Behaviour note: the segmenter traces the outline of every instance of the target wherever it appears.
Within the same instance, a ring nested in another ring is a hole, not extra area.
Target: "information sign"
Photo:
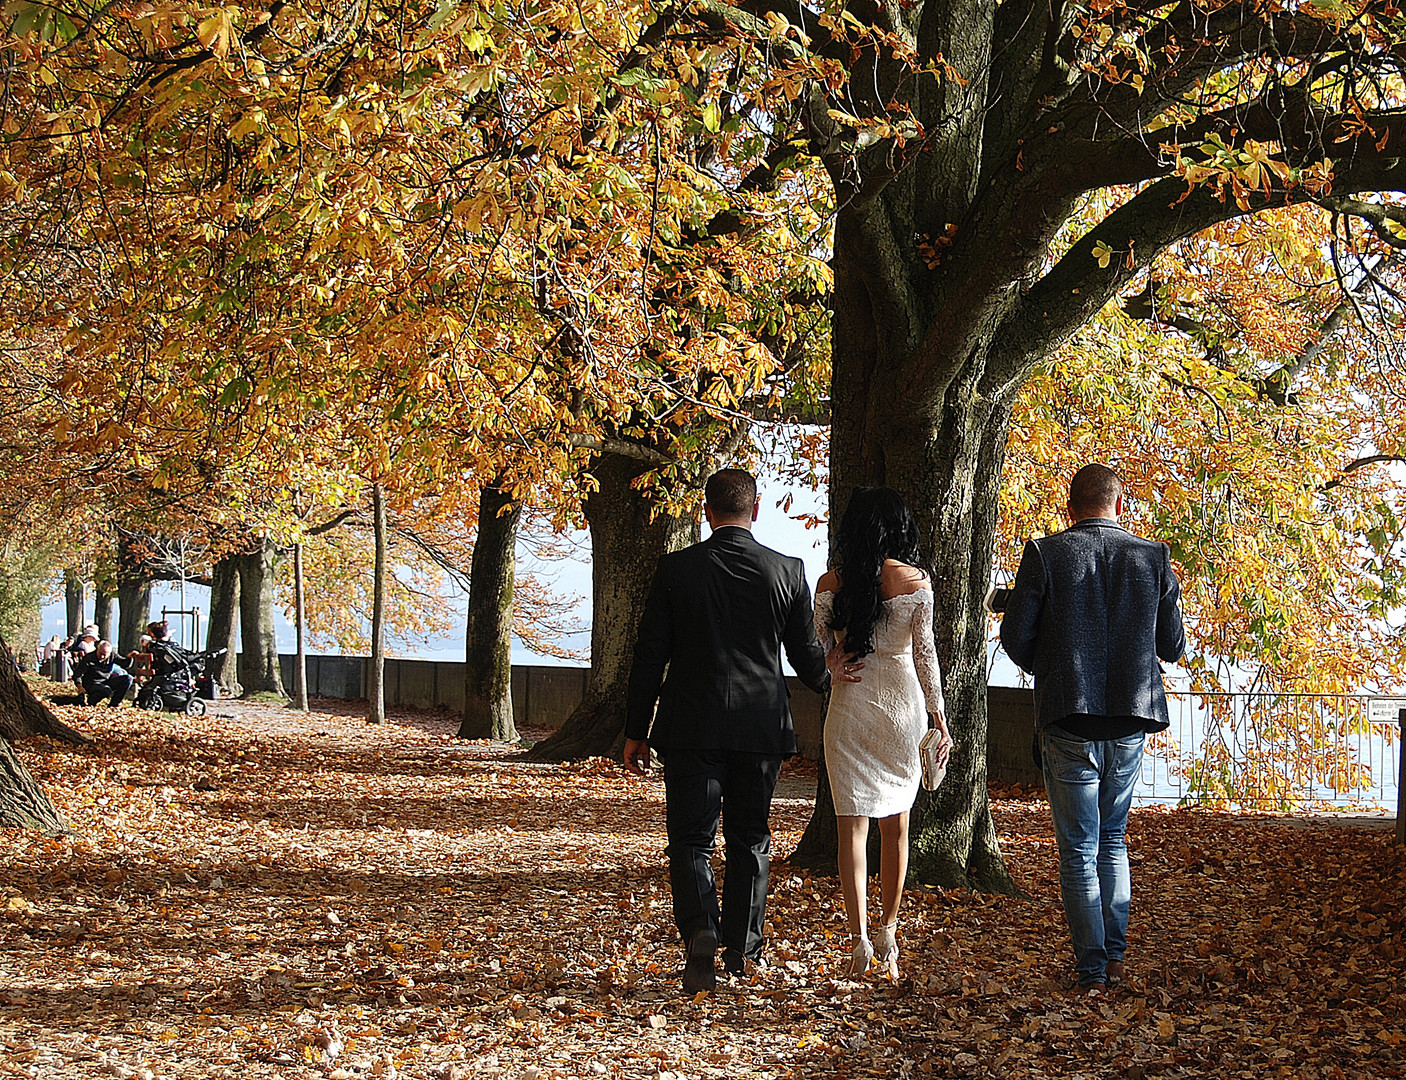
[[[1402,711],[1406,709],[1406,696],[1385,696],[1381,697],[1371,697],[1368,702],[1368,720],[1374,724],[1394,724],[1399,723]]]

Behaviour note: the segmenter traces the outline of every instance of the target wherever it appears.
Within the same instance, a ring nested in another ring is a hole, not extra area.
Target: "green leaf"
[[[227,406],[232,405],[242,398],[248,395],[250,388],[248,381],[242,377],[237,377],[227,384],[221,394],[219,400],[220,406]]]

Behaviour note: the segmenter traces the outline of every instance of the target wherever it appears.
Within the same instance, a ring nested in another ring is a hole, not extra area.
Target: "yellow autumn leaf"
[[[199,22],[196,33],[198,40],[219,59],[224,59],[229,53],[233,35],[232,17],[229,9],[217,9]]]

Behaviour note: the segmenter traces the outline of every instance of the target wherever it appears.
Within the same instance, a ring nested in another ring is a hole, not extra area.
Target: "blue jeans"
[[[1131,893],[1126,831],[1133,790],[1140,773],[1145,734],[1139,733],[1119,740],[1085,741],[1048,727],[1040,733],[1044,774],[1059,852],[1061,894],[1076,957],[1076,973],[1081,987],[1106,982],[1106,964],[1124,960]]]

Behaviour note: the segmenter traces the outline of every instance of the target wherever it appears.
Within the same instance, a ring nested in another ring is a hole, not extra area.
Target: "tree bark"
[[[34,829],[52,837],[68,831],[68,827],[46,794],[15,753],[8,741],[0,740],[0,827]]]
[[[0,637],[0,827],[36,829],[50,835],[67,832],[67,826],[50,800],[11,748],[10,743],[35,735],[43,735],[75,745],[92,744],[92,738],[62,723],[51,710],[37,699],[15,669],[8,645]]]
[[[515,742],[519,737],[514,721],[511,692],[511,648],[515,571],[515,546],[522,507],[510,494],[491,486],[483,487],[480,500],[477,532],[472,557],[466,640],[465,703],[458,737]]]
[[[307,677],[305,629],[305,598],[303,568],[303,554],[302,543],[294,544],[295,617],[296,649],[293,670],[294,692],[294,708],[304,712],[309,712]]]
[[[136,650],[140,639],[150,621],[151,580],[138,553],[134,550],[133,541],[124,533],[118,539],[117,580],[119,611],[117,649],[122,655]]]
[[[796,848],[789,857],[788,862],[824,875],[836,875],[838,866],[838,837],[837,820],[828,779],[828,772],[822,750],[818,765],[816,803],[811,817]],[[871,874],[879,868],[879,860],[872,858],[872,851],[868,866]]]
[[[94,739],[61,722],[50,709],[36,698],[15,668],[8,645],[0,637],[0,739],[11,742],[37,735],[43,735],[65,742],[77,745],[91,744]]]
[[[94,620],[98,628],[98,638],[111,641],[114,633],[114,606],[117,601],[117,597],[100,586],[95,588],[95,597]]]
[[[225,696],[238,696],[242,691],[238,676],[238,661],[237,634],[239,626],[240,580],[238,556],[225,556],[215,562],[212,571],[210,611],[206,642],[207,649],[214,651],[225,648],[225,654],[210,661],[209,673]]]
[[[271,538],[263,537],[252,552],[238,556],[241,639],[238,670],[244,698],[261,693],[273,694],[286,698],[279,665],[274,614],[274,590],[278,557],[276,548]]]
[[[372,724],[383,724],[386,719],[386,496],[380,484],[371,484],[371,529],[376,541],[376,566],[371,583],[371,677],[366,696],[370,699],[367,705],[366,720]]]
[[[990,580],[1001,474],[1009,425],[1009,407],[966,402],[963,407],[950,407],[942,425],[904,456],[898,447],[889,448],[890,482],[916,502],[920,531],[933,568],[937,650],[944,663],[944,684],[948,718],[955,744],[945,783],[935,793],[920,792],[910,825],[910,871],[917,881],[948,885],[966,884],[984,891],[1020,892],[1003,864],[989,807],[987,788],[987,617],[981,604]]]
[[[148,580],[128,579],[120,581],[118,595],[119,621],[117,650],[124,655],[138,648],[140,638],[150,622],[151,584]]]
[[[653,465],[610,453],[597,459],[590,470],[599,486],[587,499],[584,507],[592,542],[592,595],[591,676],[582,702],[556,733],[534,746],[529,756],[537,760],[572,760],[595,755],[618,756],[623,744],[626,692],[638,626],[659,556],[698,541],[698,520],[673,516],[661,511],[650,520],[655,505],[630,486],[632,481]]]
[[[998,494],[1015,388],[999,395],[981,392],[991,342],[976,339],[935,402],[901,392],[912,375],[913,357],[936,315],[902,299],[902,290],[890,280],[905,270],[874,255],[873,225],[863,214],[845,211],[837,225],[832,379],[831,522],[837,524],[855,487],[882,483],[900,492],[913,510],[933,577],[936,647],[941,662],[948,721],[955,744],[946,780],[936,793],[919,792],[910,823],[910,881],[1011,893],[1019,892],[1001,858],[986,791],[986,616],[981,605],[989,581],[998,507]],[[834,811],[828,784],[821,784],[812,820],[793,859],[804,866],[834,866]]]
[[[75,636],[80,633],[85,621],[85,613],[86,589],[85,584],[76,571],[71,569],[65,571],[64,579],[65,593],[65,606],[68,636]]]

